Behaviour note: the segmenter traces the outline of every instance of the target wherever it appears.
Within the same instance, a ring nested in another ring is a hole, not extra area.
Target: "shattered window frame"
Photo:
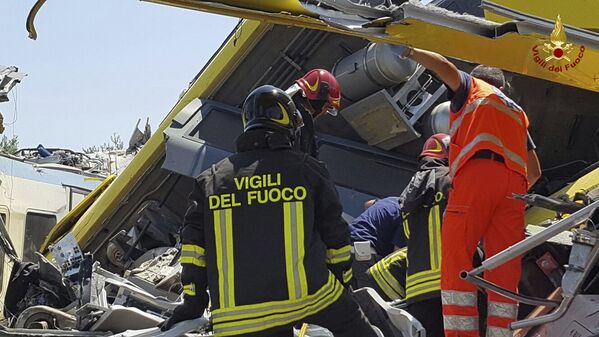
[[[28,261],[35,262],[35,252],[39,251],[39,248],[46,238],[50,231],[57,223],[57,215],[53,213],[36,210],[28,210],[26,213],[25,218],[23,250],[22,257],[23,255],[23,261]],[[40,235],[39,229],[46,225],[45,231]],[[40,223],[40,221],[51,220],[45,223]],[[32,233],[35,229],[37,232]]]

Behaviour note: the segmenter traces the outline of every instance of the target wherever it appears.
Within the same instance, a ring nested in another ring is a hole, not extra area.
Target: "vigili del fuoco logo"
[[[585,48],[583,45],[576,49],[571,43],[567,43],[567,38],[561,19],[560,15],[558,15],[550,37],[549,41],[543,43],[532,47],[533,57],[535,63],[546,70],[554,72],[563,72],[568,71],[576,67],[581,61],[584,56]]]

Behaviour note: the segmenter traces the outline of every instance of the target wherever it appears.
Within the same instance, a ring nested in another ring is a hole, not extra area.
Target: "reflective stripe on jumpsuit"
[[[460,113],[452,113],[452,142],[450,152],[450,166],[453,176],[453,189],[450,193],[442,228],[442,255],[441,282],[445,337],[465,336],[470,337],[479,337],[476,286],[459,278],[459,272],[472,269],[472,258],[478,243],[482,238],[486,256],[491,256],[524,238],[524,203],[512,198],[512,193],[526,193],[527,188],[526,171],[526,159],[525,138],[528,121],[523,111],[502,102],[504,96],[496,95],[491,86],[479,80],[473,79],[473,91]],[[508,326],[517,317],[517,304],[512,300],[488,291],[488,303],[487,336],[492,337],[512,336]],[[520,276],[520,258],[515,259],[485,274],[484,279],[515,292]],[[505,158],[505,163],[490,159],[472,159],[472,155],[480,149],[490,149]],[[514,134],[512,139],[505,140],[507,134]],[[494,118],[480,117],[484,113]],[[464,134],[460,134],[460,128],[465,128]],[[488,95],[484,100],[479,98]]]

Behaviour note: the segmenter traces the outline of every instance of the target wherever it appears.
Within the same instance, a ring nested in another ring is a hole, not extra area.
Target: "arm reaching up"
[[[407,47],[402,56],[413,60],[420,64],[427,69],[433,72],[447,85],[449,89],[456,93],[460,85],[460,75],[457,67],[443,56],[437,53],[415,48]]]

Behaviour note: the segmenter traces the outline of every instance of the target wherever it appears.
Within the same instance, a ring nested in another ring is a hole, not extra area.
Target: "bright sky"
[[[237,19],[131,0],[48,0],[39,12],[35,21],[38,34],[37,41],[29,40],[25,27],[26,17],[35,0],[0,0],[0,64],[16,66],[28,75],[9,95],[11,101],[0,104],[6,128],[5,135],[18,135],[20,148],[33,147],[40,143],[47,147],[61,147],[76,150],[106,142],[114,132],[120,135],[126,146],[138,118],[142,118],[141,130],[149,116],[153,132],[176,102],[181,92],[214,53],[237,23]],[[17,121],[13,125],[15,110],[15,101]]]

